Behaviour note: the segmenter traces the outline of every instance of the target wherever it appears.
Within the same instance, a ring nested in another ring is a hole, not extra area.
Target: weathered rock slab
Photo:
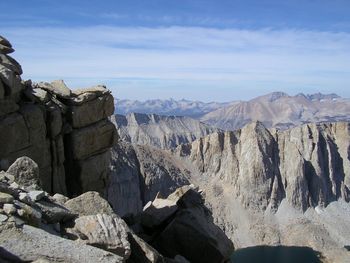
[[[65,262],[69,263],[90,262],[113,263],[125,262],[123,258],[119,256],[95,247],[89,246],[85,244],[69,240],[50,234],[43,230],[26,225],[24,225],[22,229],[12,228],[2,229],[0,237],[0,246],[13,255],[16,255],[18,259],[25,261],[33,261],[39,259],[44,259],[56,262]]]
[[[101,197],[99,193],[91,191],[83,194],[77,197],[71,199],[66,202],[65,205],[69,210],[78,214],[81,216],[93,215],[100,214],[106,214],[110,215],[114,213],[111,207],[107,201]]]
[[[68,115],[71,121],[73,128],[79,128],[84,127],[99,121],[108,117],[114,113],[114,100],[112,94],[106,94],[106,95],[98,97],[95,99],[84,103],[78,106],[71,106],[70,110],[68,111]]]
[[[115,127],[112,123],[105,120],[103,120],[95,124],[78,130],[74,130],[71,134],[68,135],[70,143],[68,144],[71,146],[72,158],[78,160],[82,160],[88,158],[88,157],[102,152],[113,146],[117,139],[117,135]]]
[[[121,219],[115,215],[97,214],[98,215],[83,216],[76,219],[74,228],[79,234],[86,242],[86,243],[94,246],[99,247],[112,252],[126,259],[130,256],[131,251],[130,248],[130,244],[128,240],[128,228],[125,222]]]

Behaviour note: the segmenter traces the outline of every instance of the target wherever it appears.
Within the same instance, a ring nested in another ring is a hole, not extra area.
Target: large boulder
[[[154,233],[150,239],[150,243],[163,255],[170,258],[180,255],[192,262],[223,262],[228,260],[234,249],[233,244],[219,227],[214,224],[209,210],[205,207],[203,199],[200,193],[192,186],[186,185],[178,189],[173,193],[169,195],[167,199],[157,198],[151,203],[147,204],[141,215],[141,223],[144,227],[153,228]]]
[[[129,257],[131,252],[130,248],[130,244],[128,240],[128,227],[122,219],[115,215],[97,214],[98,215],[83,216],[76,219],[74,229],[78,234],[86,243],[112,252],[120,256],[125,259]]]
[[[69,200],[65,203],[65,207],[74,212],[79,214],[80,216],[95,215],[99,213],[100,214],[106,214],[110,215],[114,213],[111,207],[107,201],[101,197],[99,193],[91,191],[83,194],[75,198]]]
[[[42,216],[45,221],[45,222],[50,224],[69,221],[77,217],[77,214],[69,210],[65,207],[61,205],[51,201],[50,199],[45,198],[42,200],[38,200],[40,201],[36,202],[36,206],[39,207],[40,210],[42,214]]]
[[[39,88],[47,91],[55,95],[60,98],[69,98],[71,95],[71,90],[67,87],[63,81],[64,80],[57,80],[50,83],[45,82],[41,82],[36,85],[36,88]]]
[[[65,239],[55,235],[52,235],[45,231],[28,225],[25,225],[21,228],[6,225],[1,227],[0,228],[1,233],[0,238],[0,245],[3,251],[0,252],[0,261],[5,252],[9,255],[16,258],[17,261],[8,261],[11,262],[31,262],[40,259],[48,260],[50,262],[67,262],[71,263],[88,262],[115,263],[124,262],[123,257],[117,255],[92,246],[87,245],[83,243]]]
[[[129,231],[128,235],[128,239],[130,243],[131,247],[131,254],[127,262],[130,263],[137,263],[141,262],[146,263],[168,263],[172,262],[166,259],[157,251],[142,239],[135,234]]]
[[[25,156],[19,158],[11,165],[7,171],[7,173],[11,174],[15,177],[15,181],[20,185],[27,188],[37,189],[39,185],[39,169],[38,165],[30,158]]]
[[[209,262],[223,262],[228,260],[233,251],[233,244],[227,237],[222,230],[210,221],[203,208],[195,208],[179,210],[174,218],[153,242],[155,248],[164,255],[172,258],[179,254],[183,256],[191,262]]]
[[[159,198],[158,196],[154,201],[149,201],[145,206],[141,215],[141,224],[145,227],[150,228],[154,228],[160,225],[170,217],[176,212],[178,208],[175,202],[171,200]]]

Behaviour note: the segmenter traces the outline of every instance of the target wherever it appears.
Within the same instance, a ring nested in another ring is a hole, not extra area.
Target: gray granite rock
[[[0,203],[12,203],[14,199],[13,196],[7,193],[0,192]]]
[[[12,57],[2,54],[0,54],[0,64],[4,65],[5,66],[11,70],[15,73],[19,75],[21,75],[23,73],[21,65],[14,59]]]
[[[30,158],[25,156],[19,158],[11,165],[7,171],[7,173],[14,175],[15,179],[16,182],[21,186],[33,188],[33,189],[38,188],[39,182],[39,169],[38,165]]]
[[[4,205],[3,203],[3,208],[2,208],[5,213],[9,215],[15,214],[17,210],[15,206],[12,204],[5,203]]]
[[[82,216],[101,214],[107,214],[109,215],[114,214],[113,210],[107,201],[101,197],[99,193],[91,191],[83,194],[75,198],[73,198],[69,200],[64,204],[66,208],[70,209],[69,210]]]
[[[22,228],[7,227],[2,229],[0,237],[0,246],[11,254],[16,255],[18,259],[29,262],[39,259],[44,259],[56,262],[78,263],[81,262],[118,263],[125,262],[123,258],[119,256],[101,249],[90,246],[80,242],[77,242],[65,239],[58,236],[52,235],[45,231],[25,224]]]
[[[130,248],[130,244],[128,240],[128,228],[125,222],[116,215],[98,214],[96,215],[82,216],[76,219],[74,228],[85,241],[88,245],[89,244],[93,246],[99,247],[112,252],[124,258],[125,260],[129,258],[131,252]]]
[[[43,89],[55,95],[60,98],[69,98],[71,95],[71,90],[67,87],[63,81],[64,80],[58,80],[50,83],[45,82],[41,82],[36,85],[37,87],[38,88]]]
[[[14,52],[14,49],[11,47],[5,46],[7,45],[0,44],[0,54],[8,54]]]

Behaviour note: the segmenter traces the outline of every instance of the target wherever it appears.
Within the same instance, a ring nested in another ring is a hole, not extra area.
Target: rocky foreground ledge
[[[225,262],[233,252],[233,244],[217,226],[213,224],[210,212],[205,206],[200,192],[192,186],[184,186],[178,189],[165,199],[159,197],[145,206],[142,213],[125,219],[130,226],[114,212],[109,204],[96,192],[87,192],[75,198],[70,199],[60,194],[50,195],[40,188],[37,164],[28,157],[21,157],[12,165],[7,172],[0,171],[0,262],[170,262]]]

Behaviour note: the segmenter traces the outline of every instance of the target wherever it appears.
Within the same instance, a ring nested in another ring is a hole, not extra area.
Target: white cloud
[[[0,30],[13,44],[16,49],[14,55],[21,63],[25,72],[25,77],[37,80],[42,79],[63,78],[78,86],[84,85],[90,80],[102,80],[114,88],[122,91],[121,97],[132,96],[134,91],[141,98],[151,94],[152,82],[158,93],[161,86],[170,88],[163,93],[172,96],[174,87],[182,85],[187,87],[184,96],[198,93],[198,88],[203,87],[209,92],[206,96],[216,95],[215,88],[219,86],[232,93],[232,88],[241,88],[242,92],[256,90],[261,94],[268,90],[301,91],[307,88],[328,92],[333,91],[349,97],[350,69],[350,33],[340,33],[294,30],[275,30],[267,29],[255,30],[221,29],[190,27],[141,28],[96,26],[65,28],[54,27],[38,28],[10,28]],[[132,86],[134,90],[127,89]]]

